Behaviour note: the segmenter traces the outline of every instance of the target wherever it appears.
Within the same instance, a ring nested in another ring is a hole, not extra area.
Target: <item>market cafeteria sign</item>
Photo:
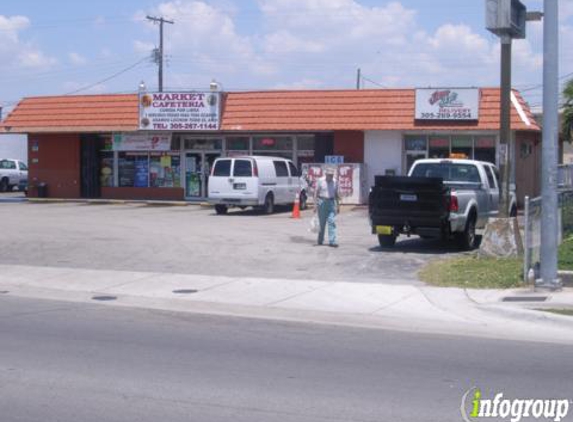
[[[113,138],[112,149],[115,151],[167,151],[171,150],[171,134],[139,133],[114,133]]]
[[[416,89],[416,111],[415,118],[418,120],[478,120],[479,116],[479,89],[464,89],[441,88],[437,89]]]
[[[220,92],[188,92],[170,93],[160,92],[158,93],[143,93],[139,95],[139,130],[185,131],[205,131],[218,130],[220,122]]]

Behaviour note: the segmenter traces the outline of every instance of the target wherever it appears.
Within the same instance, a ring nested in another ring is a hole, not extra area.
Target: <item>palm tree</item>
[[[562,132],[563,136],[566,141],[572,142],[573,130],[573,78],[567,82],[563,91],[563,115]]]

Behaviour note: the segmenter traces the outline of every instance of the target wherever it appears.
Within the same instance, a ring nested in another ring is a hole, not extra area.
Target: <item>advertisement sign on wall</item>
[[[219,129],[220,121],[220,92],[188,92],[168,93],[164,92],[148,93],[140,93],[139,98],[139,130],[192,131],[215,131]]]
[[[113,151],[169,151],[171,148],[171,134],[132,133],[115,133],[113,136]]]
[[[437,89],[416,89],[416,111],[415,118],[419,120],[478,120],[479,116],[479,107],[480,93],[479,89],[435,88]]]

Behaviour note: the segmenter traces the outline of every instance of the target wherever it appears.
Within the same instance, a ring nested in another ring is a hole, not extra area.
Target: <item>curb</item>
[[[77,199],[55,198],[27,198],[16,202],[22,202],[26,201],[31,203],[35,203],[39,204],[44,203],[65,203],[88,204],[115,205],[142,205],[165,206],[196,206],[208,208],[212,206],[205,202],[170,201],[154,200],[133,200],[111,199]],[[7,202],[9,201],[0,200],[0,202]]]
[[[516,308],[495,304],[480,304],[477,308],[485,311],[489,311],[516,320],[521,321],[540,322],[545,323],[549,322],[567,328],[573,329],[573,317],[566,316],[529,308]]]

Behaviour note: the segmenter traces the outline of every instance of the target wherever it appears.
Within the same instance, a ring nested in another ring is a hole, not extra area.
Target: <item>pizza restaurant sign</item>
[[[220,93],[207,91],[205,92],[179,92],[175,93],[169,92],[143,93],[139,94],[139,130],[192,131],[205,131],[218,130],[220,125]]]
[[[415,118],[418,120],[478,120],[479,116],[479,107],[480,93],[479,89],[468,89],[439,88],[435,89],[416,89],[416,113]]]

